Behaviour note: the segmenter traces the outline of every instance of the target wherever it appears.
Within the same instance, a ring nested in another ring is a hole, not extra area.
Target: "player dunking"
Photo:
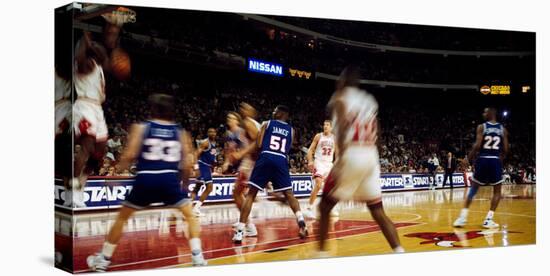
[[[254,143],[255,140],[250,140],[247,135],[246,131],[240,127],[241,121],[241,116],[235,112],[229,112],[227,116],[227,123],[229,130],[225,162],[223,166],[223,171],[226,171],[230,163],[230,159],[234,156],[240,160],[236,166],[238,166],[237,173],[238,173],[233,191],[233,197],[238,209],[241,210],[248,187],[246,183],[248,180],[254,164],[249,154],[245,157],[238,156],[239,153]],[[249,219],[246,223],[245,235],[250,237],[257,236],[257,230],[254,224]],[[238,224],[234,224],[235,228]]]
[[[274,191],[283,193],[296,217],[299,228],[299,236],[304,239],[307,235],[307,228],[298,202],[293,193],[290,177],[288,157],[294,136],[294,130],[288,122],[289,110],[286,106],[280,105],[275,108],[273,115],[273,119],[264,123],[261,127],[255,147],[249,147],[243,154],[245,155],[257,150],[259,154],[253,169],[249,182],[249,190],[241,209],[240,220],[236,227],[233,240],[237,244],[242,243],[245,228],[245,224],[248,220],[253,203],[259,190],[263,190],[269,181],[273,182]]]
[[[307,158],[309,169],[313,173],[314,185],[309,200],[309,205],[307,208],[306,216],[313,218],[315,217],[313,213],[313,206],[320,190],[329,173],[333,166],[333,160],[336,153],[336,147],[334,135],[332,132],[332,122],[329,120],[325,120],[323,124],[323,132],[316,134],[310,146],[307,154]],[[338,215],[333,208],[332,213],[333,217]]]
[[[76,207],[85,207],[83,191],[87,181],[89,161],[99,162],[103,158],[108,132],[102,107],[106,97],[105,88],[105,79],[104,70],[109,71],[111,67],[108,51],[118,46],[118,37],[123,24],[131,21],[123,15],[115,15],[107,14],[102,16],[106,19],[103,37],[104,46],[92,40],[89,32],[85,32],[82,38],[77,44],[75,52],[75,70],[73,80],[77,96],[76,100],[73,105],[73,114],[72,126],[76,144],[80,144],[80,150],[74,155],[74,169],[72,178],[69,182],[68,198],[72,198],[72,204]]]
[[[200,208],[210,193],[213,189],[212,170],[213,166],[216,161],[217,152],[216,147],[216,139],[217,133],[215,128],[209,128],[207,132],[208,137],[200,142],[195,154],[199,169],[200,176],[197,179],[196,184],[191,194],[191,199],[194,200],[199,191],[202,185],[206,185],[205,189],[201,195],[198,202],[194,205],[193,212],[196,216],[201,216]]]
[[[341,200],[354,200],[366,203],[372,216],[379,226],[394,252],[403,252],[395,226],[385,213],[383,208],[381,194],[381,187],[379,183],[380,171],[378,152],[376,145],[377,137],[377,119],[378,105],[373,96],[359,89],[359,71],[351,66],[343,71],[336,84],[336,90],[331,99],[328,107],[331,112],[335,129],[336,141],[339,151],[337,159],[326,181],[319,209],[321,215],[320,222],[320,237],[319,248],[322,255],[326,255],[326,241],[328,234],[330,212],[337,202]]]
[[[180,210],[188,224],[189,240],[193,265],[207,265],[202,254],[200,236],[200,225],[192,213],[191,203],[183,186],[187,186],[192,167],[192,148],[189,135],[174,122],[174,101],[171,96],[160,94],[154,94],[149,99],[152,120],[139,124],[133,125],[130,131],[128,145],[123,153],[117,170],[121,171],[128,168],[131,163],[137,159],[137,174],[133,188],[119,212],[117,219],[111,228],[101,251],[87,258],[87,264],[93,271],[105,271],[110,264],[110,260],[122,235],[124,225],[135,211],[145,209],[152,203],[161,202],[169,206]]]
[[[477,156],[474,167],[474,174],[472,178],[472,184],[460,214],[453,224],[456,227],[463,227],[467,222],[468,210],[478,190],[480,185],[489,185],[493,186],[493,194],[490,208],[482,225],[485,228],[495,228],[500,226],[492,220],[494,213],[499,203],[501,196],[501,184],[504,180],[502,176],[503,172],[502,165],[502,161],[509,151],[508,136],[507,130],[497,120],[496,109],[492,108],[485,108],[483,117],[486,121],[485,123],[478,125],[476,132],[476,140],[472,149],[464,160],[463,166],[467,167],[469,160],[473,160]]]

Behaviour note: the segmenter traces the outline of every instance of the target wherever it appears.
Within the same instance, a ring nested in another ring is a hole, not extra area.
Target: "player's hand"
[[[315,169],[314,164],[308,162],[308,168],[311,173],[314,173]]]
[[[224,162],[222,166],[222,172],[226,172],[227,171],[229,166],[229,162]]]
[[[243,157],[241,153],[239,152],[235,152],[230,155],[231,157],[234,161],[234,162],[237,161],[241,160]]]

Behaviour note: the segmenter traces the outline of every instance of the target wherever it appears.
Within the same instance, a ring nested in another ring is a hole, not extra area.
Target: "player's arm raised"
[[[182,148],[182,160],[180,166],[181,170],[181,174],[182,186],[187,189],[189,178],[193,170],[194,159],[193,148],[191,142],[191,138],[188,132],[183,129],[180,136],[180,141]]]
[[[314,167],[313,160],[313,155],[316,148],[317,148],[318,142],[320,139],[320,133],[317,133],[314,138],[309,148],[306,156],[310,172],[313,172]]]
[[[479,124],[476,131],[476,140],[471,151],[469,152],[468,157],[466,160],[467,161],[473,160],[475,158],[481,147],[482,142],[483,138],[483,134],[484,128],[482,124]]]
[[[120,172],[124,170],[129,168],[130,164],[137,158],[142,144],[142,139],[145,128],[142,124],[133,124],[131,127],[130,132],[128,136],[128,143],[121,156],[120,161],[116,167],[117,172]]]

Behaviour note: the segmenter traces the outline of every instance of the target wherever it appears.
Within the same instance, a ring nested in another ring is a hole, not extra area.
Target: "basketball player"
[[[101,45],[91,40],[91,33],[85,32],[84,36],[77,44],[77,48],[75,54],[75,69],[74,82],[77,98],[73,106],[73,130],[76,144],[80,144],[80,150],[75,154],[73,178],[70,184],[72,191],[72,198],[74,207],[85,207],[83,195],[83,190],[86,183],[87,177],[86,167],[90,158],[94,161],[102,160],[106,143],[108,136],[107,126],[105,120],[103,110],[101,105],[105,100],[105,83],[104,68],[109,66],[108,64],[109,60],[105,48]]]
[[[386,215],[383,208],[381,194],[381,187],[379,182],[380,170],[378,151],[376,146],[377,136],[377,119],[378,105],[374,97],[359,88],[359,71],[352,67],[347,67],[342,73],[337,82],[336,89],[328,105],[332,115],[337,146],[339,150],[337,160],[326,181],[319,209],[321,215],[320,222],[320,239],[319,248],[322,255],[326,255],[326,241],[328,234],[330,212],[337,202],[343,200],[354,200],[366,203],[372,216],[379,226],[394,252],[403,252],[396,229],[391,220]]]
[[[310,146],[307,154],[307,158],[309,169],[313,173],[314,185],[309,200],[309,206],[307,207],[306,216],[311,218],[315,218],[313,211],[313,206],[320,190],[325,180],[333,166],[333,160],[335,155],[336,147],[334,136],[332,133],[332,122],[329,120],[325,120],[323,124],[323,132],[316,134]],[[334,217],[338,215],[333,208],[332,214]],[[314,156],[315,160],[312,160]]]
[[[502,176],[503,171],[502,166],[502,161],[509,151],[508,136],[508,132],[496,119],[496,108],[485,108],[483,117],[486,121],[485,123],[478,125],[476,132],[476,140],[472,149],[464,160],[464,167],[468,166],[469,160],[473,160],[477,156],[474,167],[474,174],[472,178],[472,184],[460,214],[453,224],[454,227],[463,227],[467,222],[468,211],[473,199],[477,192],[480,185],[489,185],[493,186],[493,194],[490,208],[482,225],[485,228],[496,228],[500,226],[492,219],[501,197],[501,184],[504,180]]]
[[[200,142],[199,146],[195,154],[196,160],[198,160],[199,173],[200,175],[197,179],[194,189],[191,194],[191,198],[193,201],[203,185],[207,185],[205,189],[201,195],[198,202],[194,205],[193,212],[196,216],[201,216],[200,208],[206,199],[213,189],[212,173],[212,169],[216,160],[217,153],[216,146],[216,139],[217,133],[215,128],[209,128],[207,132],[208,137]]]
[[[260,132],[256,141],[256,147],[249,147],[243,155],[256,151],[260,152],[257,159],[249,181],[249,190],[241,210],[239,223],[237,224],[233,238],[234,243],[241,244],[244,236],[245,224],[248,220],[253,203],[259,190],[265,189],[268,182],[271,181],[275,192],[282,192],[287,200],[289,205],[296,217],[299,230],[299,237],[306,238],[308,231],[298,201],[293,195],[292,186],[290,178],[288,156],[294,137],[294,130],[288,122],[289,110],[286,106],[280,105],[275,108],[273,115],[273,119],[266,122],[261,126]]]
[[[95,166],[88,166],[90,161],[96,163],[103,159],[108,132],[102,107],[106,97],[105,90],[105,79],[104,70],[110,70],[111,66],[108,51],[118,46],[118,38],[123,24],[130,21],[123,15],[102,15],[105,20],[105,25],[102,45],[92,40],[89,32],[85,32],[82,38],[77,44],[75,52],[75,67],[73,79],[77,97],[73,105],[72,124],[76,144],[80,145],[80,150],[74,155],[74,166],[73,177],[69,183],[73,207],[85,207],[84,198],[84,191],[89,171]]]
[[[236,154],[246,149],[249,145],[254,143],[254,140],[250,140],[244,129],[240,127],[241,121],[241,116],[235,112],[229,112],[227,116],[227,123],[229,130],[225,162],[222,169],[226,172],[233,154]],[[243,158],[239,156],[239,161],[236,165],[238,174],[233,189],[233,197],[238,209],[241,210],[244,199],[244,194],[248,191],[248,186],[245,184],[248,180],[254,164],[250,157],[250,153],[247,156]],[[253,237],[257,235],[257,230],[254,224],[249,219],[246,223],[245,236]],[[235,228],[238,224],[234,224]]]
[[[155,94],[149,97],[151,120],[140,124],[133,125],[130,131],[128,145],[121,157],[117,170],[122,171],[128,169],[129,165],[137,159],[137,174],[133,188],[120,210],[117,218],[110,230],[100,252],[87,257],[87,265],[94,271],[107,271],[112,256],[122,235],[124,225],[135,211],[145,209],[152,203],[162,202],[168,206],[178,209],[183,215],[188,224],[189,241],[193,265],[207,265],[202,254],[200,237],[200,226],[192,212],[191,204],[186,191],[181,187],[187,187],[189,178],[192,168],[192,153],[191,139],[187,132],[180,129],[174,121],[175,110],[173,104],[174,100],[171,96],[160,94]]]

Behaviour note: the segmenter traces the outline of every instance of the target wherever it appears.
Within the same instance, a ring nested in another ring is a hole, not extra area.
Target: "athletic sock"
[[[189,244],[191,249],[192,254],[195,255],[200,254],[202,251],[201,244],[201,240],[198,238],[193,238],[189,240]]]
[[[297,211],[295,214],[296,217],[298,221],[304,221],[304,217],[301,211]]]
[[[403,247],[399,246],[398,246],[394,248],[393,247],[393,251],[396,253],[404,253],[405,251]]]
[[[117,244],[112,244],[108,242],[104,242],[103,247],[101,253],[106,259],[110,259],[112,257],[113,253],[115,250],[117,246]]]
[[[468,210],[469,212],[468,208],[463,208],[460,213],[460,217],[465,218],[467,218],[468,214]]]
[[[490,212],[489,210],[485,219],[486,220],[492,220],[494,213],[494,211],[490,210]]]

